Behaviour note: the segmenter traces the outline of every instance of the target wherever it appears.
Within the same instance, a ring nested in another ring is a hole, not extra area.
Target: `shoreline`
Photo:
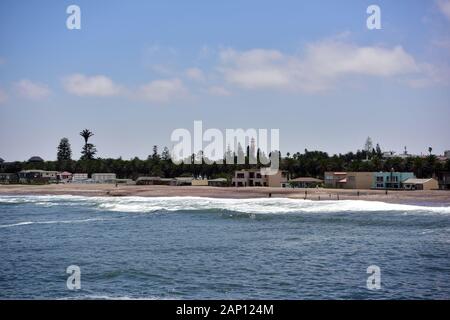
[[[148,197],[174,197],[181,196],[240,199],[265,198],[271,197],[278,198],[305,199],[305,191],[307,192],[306,199],[315,201],[330,200],[354,200],[377,201],[389,203],[429,206],[450,206],[450,192],[445,190],[435,190],[395,191],[389,190],[387,196],[384,190],[327,189],[321,188],[299,189],[259,187],[220,187],[198,186],[164,186],[154,185],[140,186],[132,185],[126,186],[121,184],[117,187],[113,184],[56,184],[54,185],[0,185],[0,195],[65,195],[101,197],[131,196]]]

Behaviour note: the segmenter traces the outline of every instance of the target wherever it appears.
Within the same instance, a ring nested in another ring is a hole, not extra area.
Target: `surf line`
[[[204,318],[208,317],[211,307],[196,307],[187,306],[186,304],[182,304],[184,305],[182,306],[177,307],[176,315],[203,315]]]

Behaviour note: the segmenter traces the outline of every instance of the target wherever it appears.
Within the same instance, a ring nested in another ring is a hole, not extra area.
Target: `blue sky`
[[[406,145],[411,153],[426,153],[429,145],[438,153],[450,149],[450,0],[348,1],[88,1],[4,1],[0,1],[0,156],[8,161],[25,160],[35,154],[49,160],[56,158],[56,147],[61,137],[68,137],[72,145],[74,158],[78,158],[83,139],[77,134],[86,127],[96,133],[92,140],[102,157],[146,157],[154,144],[171,147],[170,134],[177,128],[193,129],[193,120],[202,120],[204,128],[280,128],[280,144],[283,153],[308,149],[339,153],[361,149],[368,135],[384,149],[401,152]],[[366,7],[376,3],[381,9],[382,30],[368,30]],[[81,7],[81,30],[68,30],[66,9],[71,3]]]

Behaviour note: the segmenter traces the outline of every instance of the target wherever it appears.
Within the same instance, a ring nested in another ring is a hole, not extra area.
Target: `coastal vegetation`
[[[233,175],[235,170],[261,167],[261,165],[249,165],[250,152],[248,146],[245,158],[245,164],[222,164],[214,163],[210,165],[204,162],[200,164],[184,164],[176,165],[171,161],[169,149],[165,147],[160,153],[157,146],[153,146],[151,154],[145,159],[134,158],[127,160],[120,158],[115,159],[109,158],[95,158],[96,147],[87,141],[94,134],[88,130],[84,130],[79,134],[86,140],[79,160],[71,159],[70,142],[66,139],[62,139],[58,147],[57,161],[31,162],[10,162],[2,164],[0,172],[16,173],[22,170],[31,169],[37,169],[53,171],[65,171],[91,174],[95,172],[116,173],[118,178],[128,178],[135,179],[140,176],[156,176],[165,177],[190,176],[206,178],[225,178],[230,179]],[[368,171],[372,172],[393,170],[403,172],[413,172],[419,178],[427,178],[440,171],[450,171],[450,160],[442,161],[431,153],[425,156],[396,157],[384,158],[378,145],[371,150],[360,150],[343,154],[330,155],[322,151],[310,151],[306,149],[302,152],[288,153],[280,158],[280,169],[288,171],[293,178],[303,176],[322,178],[325,171]],[[191,157],[198,157],[194,153]],[[237,159],[237,155],[233,156]]]

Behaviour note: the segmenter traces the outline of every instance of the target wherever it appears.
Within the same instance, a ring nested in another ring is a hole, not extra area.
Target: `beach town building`
[[[116,174],[114,173],[93,173],[91,177],[93,182],[96,183],[115,183],[116,178]]]
[[[71,182],[74,183],[83,183],[87,181],[88,179],[88,174],[86,173],[75,173],[73,174],[72,175]]]
[[[0,184],[10,184],[17,183],[18,181],[18,175],[15,173],[0,173]]]
[[[62,182],[65,183],[71,181],[72,177],[72,173],[65,171],[63,172],[58,172],[57,174],[57,178],[58,182]]]
[[[35,169],[32,169],[28,170],[23,170],[18,173],[18,181],[21,183],[54,183],[58,181],[58,176],[59,172],[57,171],[48,171]]]
[[[49,182],[53,182],[57,181],[58,171],[43,171],[42,174],[42,178],[48,180]]]
[[[331,188],[354,189],[370,189],[372,185],[373,177],[373,172],[325,172],[324,177],[324,183],[326,187]]]
[[[347,172],[347,175],[343,183],[342,187],[348,189],[370,189],[372,182],[373,176],[373,172]]]
[[[175,179],[174,177],[175,183],[175,185],[180,186],[192,185],[192,183],[194,179],[191,177],[176,177]]]
[[[149,177],[144,176],[142,177],[138,177],[136,181],[136,185],[160,185],[161,178],[159,177],[153,177],[147,176]]]
[[[209,179],[208,182],[208,186],[221,187],[227,187],[228,185],[228,180],[225,178],[217,178],[215,179]]]
[[[145,177],[138,177],[136,181],[137,186],[138,185],[157,185],[178,186],[184,186],[191,185],[194,180],[192,177],[186,177],[166,178],[162,178],[158,176],[150,177],[151,176],[147,177],[143,176]]]
[[[173,178],[150,177],[138,177],[136,181],[137,186],[138,185],[157,185],[176,186],[177,184],[177,180]]]
[[[373,180],[372,189],[403,189],[403,183],[408,179],[416,178],[413,172],[395,172],[377,172],[373,173]]]
[[[287,171],[278,170],[275,174],[269,174],[270,168],[263,168],[261,169],[243,169],[235,172],[234,179],[233,177],[232,182],[233,186],[240,187],[251,187],[255,186],[274,187],[286,187],[289,180],[289,176]]]
[[[325,172],[324,175],[324,181],[325,187],[330,188],[335,188],[342,187],[343,185],[346,181],[347,172]]]
[[[298,188],[314,188],[323,184],[323,180],[314,178],[312,177],[300,177],[293,179],[289,180],[289,184],[291,187]]]
[[[208,186],[208,179],[194,179],[193,181],[192,179],[191,185],[194,186]]]
[[[192,180],[192,186],[207,186],[224,187],[228,186],[228,180],[225,178],[217,178],[215,179],[196,179]]]
[[[46,171],[42,170],[33,169],[31,170],[23,170],[18,173],[19,181],[21,183],[44,183],[48,182],[48,180],[44,180],[43,177],[43,173]]]
[[[402,184],[404,189],[409,190],[435,190],[439,188],[439,185],[437,180],[433,178],[424,179],[410,178],[402,182]]]

